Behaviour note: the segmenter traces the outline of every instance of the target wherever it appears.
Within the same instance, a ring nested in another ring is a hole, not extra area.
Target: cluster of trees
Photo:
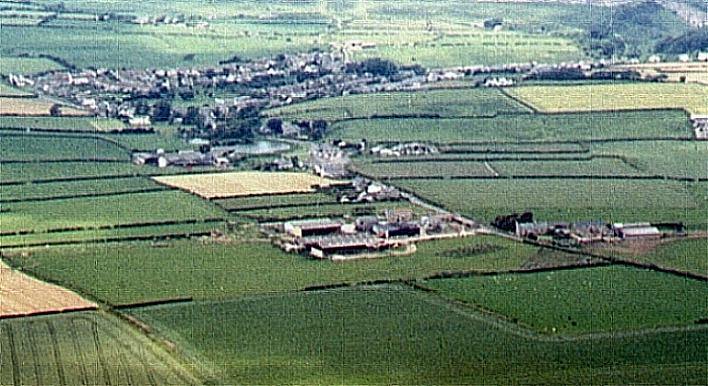
[[[492,224],[499,229],[510,232],[515,232],[517,223],[533,223],[533,214],[530,212],[526,212],[521,214],[513,213],[515,214],[497,216]]]
[[[379,58],[371,58],[362,61],[348,64],[346,68],[346,73],[355,73],[361,75],[368,73],[377,76],[392,76],[397,74],[399,70],[398,66],[392,61]]]
[[[692,30],[678,36],[665,39],[657,44],[656,48],[656,52],[669,55],[676,55],[686,53],[701,51],[708,51],[708,28],[701,28],[703,29]]]

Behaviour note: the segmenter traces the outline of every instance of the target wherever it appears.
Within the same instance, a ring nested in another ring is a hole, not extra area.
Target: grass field
[[[3,232],[30,230],[39,232],[54,229],[77,228],[91,228],[104,226],[165,221],[198,220],[223,217],[223,213],[208,203],[186,193],[175,191],[167,192],[141,193],[102,197],[89,197],[37,202],[10,203],[2,206],[9,211],[0,213]]]
[[[289,207],[239,211],[237,215],[262,222],[282,221],[305,218],[332,217],[354,217],[366,215],[375,215],[384,216],[386,209],[396,209],[405,208],[413,210],[416,213],[425,214],[428,212],[420,207],[414,206],[405,201],[403,202],[390,202],[346,204],[342,203],[323,204],[315,206]]]
[[[408,116],[433,115],[443,117],[490,116],[504,112],[524,113],[529,111],[524,107],[495,89],[471,89],[466,89],[366,94],[320,99],[309,102],[295,104],[267,111],[265,115],[291,120],[313,119],[342,120],[356,118],[369,118],[379,116]]]
[[[497,238],[481,236],[477,237],[420,243],[414,255],[380,259],[352,261],[342,264],[312,260],[302,256],[283,252],[267,242],[246,242],[214,243],[191,240],[174,241],[160,247],[154,247],[147,243],[133,243],[90,245],[78,247],[62,247],[34,249],[24,256],[19,253],[5,255],[12,266],[22,267],[26,271],[113,304],[122,304],[185,296],[191,296],[197,299],[226,299],[241,296],[296,290],[309,286],[356,282],[382,279],[421,278],[442,271],[500,271],[518,268],[526,261],[537,256],[539,252],[537,248]]]
[[[309,193],[305,194],[297,194],[275,195],[248,197],[225,199],[214,201],[220,206],[227,210],[237,211],[255,209],[271,206],[295,205],[332,204],[337,203],[336,196],[323,193]]]
[[[2,300],[0,304],[0,317],[28,315],[37,313],[57,311],[58,312],[77,309],[94,308],[94,304],[63,288],[36,280],[20,272],[11,269],[0,261],[0,296]]]
[[[50,116],[50,109],[54,103],[50,101],[37,98],[26,98],[0,97],[0,115],[27,116]],[[84,116],[89,114],[85,111],[65,106],[61,108],[61,114],[65,116]]]
[[[683,221],[690,229],[699,230],[708,228],[708,220],[704,214],[708,205],[705,189],[693,184],[667,181],[605,180],[579,179],[517,179],[483,180],[413,180],[395,181],[397,185],[414,192],[424,198],[458,212],[486,222],[492,221],[498,215],[531,211],[539,221],[575,221],[597,219],[616,222],[665,222]]]
[[[466,161],[452,162],[443,162],[428,161],[424,162],[397,162],[375,163],[361,163],[357,165],[357,170],[365,175],[384,179],[389,177],[394,178],[438,177],[445,176],[465,176],[490,177],[494,175],[493,171],[488,168],[483,162],[470,162]]]
[[[110,241],[134,241],[137,237],[141,240],[165,240],[176,237],[181,238],[209,234],[213,231],[224,232],[224,223],[219,221],[207,221],[172,225],[153,225],[122,228],[94,229],[75,231],[40,233],[34,233],[18,235],[0,236],[0,249],[5,248],[7,255],[11,253],[8,248],[70,244],[104,243]]]
[[[26,385],[78,385],[82,384],[107,385],[130,384],[152,385],[157,384],[182,385],[200,383],[181,364],[176,362],[167,352],[129,326],[113,317],[94,312],[83,312],[69,315],[25,318],[0,321],[0,346],[3,354],[0,358],[0,384],[5,385],[21,384]]]
[[[85,131],[89,132],[115,130],[121,129],[125,127],[124,123],[116,119],[110,119],[90,117],[0,117],[0,129],[21,129],[52,130]]]
[[[509,90],[512,94],[544,112],[593,111],[642,109],[660,109],[671,108],[684,109],[693,114],[708,114],[708,86],[693,84],[655,83],[622,83],[614,84],[563,86],[538,86],[520,87]]]
[[[606,336],[571,341],[538,339],[519,331],[516,327],[498,323],[469,309],[461,309],[432,295],[398,287],[361,288],[249,298],[221,303],[208,302],[134,310],[132,314],[152,325],[175,342],[211,373],[212,383],[277,384],[515,384],[538,385],[561,384],[701,384],[707,376],[705,330]],[[224,325],[230,328],[213,329],[214,325]]]
[[[231,172],[223,173],[187,175],[153,177],[156,182],[169,186],[185,190],[208,199],[256,195],[313,192],[319,187],[328,187],[342,182],[315,176],[307,173],[275,172]]]
[[[6,75],[11,74],[19,75],[18,74],[26,75],[53,70],[63,69],[62,66],[48,59],[42,58],[38,58],[12,57],[3,55],[0,59],[0,74]]]
[[[708,258],[706,257],[708,250],[708,239],[704,238],[699,238],[695,239],[676,241],[661,245],[656,250],[636,256],[630,256],[634,259],[651,263],[666,267],[693,272],[702,275],[708,275]]]
[[[35,184],[9,185],[0,185],[0,202],[23,200],[52,199],[64,197],[116,193],[127,193],[150,189],[161,189],[162,187],[149,179],[144,177],[131,177],[127,178],[120,178],[100,180],[85,180]]]
[[[0,159],[4,161],[16,160],[33,161],[47,161],[67,159],[75,160],[82,159],[93,159],[97,158],[129,160],[129,154],[117,146],[104,140],[93,138],[85,138],[65,136],[38,136],[12,133],[14,134],[0,134]]]
[[[0,96],[5,97],[19,97],[17,96],[23,97],[32,96],[32,94],[23,90],[13,87],[5,83],[0,82]],[[2,118],[0,118],[0,122],[4,122]]]
[[[596,268],[525,274],[511,274],[497,276],[434,280],[426,282],[425,286],[435,289],[442,295],[471,304],[504,316],[543,333],[567,335],[584,334],[594,332],[618,332],[679,325],[690,325],[708,315],[708,305],[704,300],[708,295],[708,283],[656,272],[625,267],[613,266]]]
[[[593,144],[592,148],[593,154],[608,154],[621,156],[642,172],[652,175],[697,178],[708,178],[708,142],[702,141],[652,141],[648,142],[629,142],[601,144]]]
[[[693,133],[685,114],[679,111],[631,111],[627,112],[602,112],[546,115],[542,114],[504,115],[492,118],[468,119],[378,119],[341,122],[332,126],[332,130],[327,134],[329,138],[339,138],[350,141],[358,141],[365,137],[370,142],[424,141],[444,144],[449,143],[466,143],[470,144],[487,142],[510,143],[523,141],[538,142],[599,140],[603,139],[644,138],[666,137],[671,138],[691,138]]]
[[[37,162],[33,163],[0,163],[1,170],[0,181],[4,183],[10,183],[38,181],[50,179],[73,178],[83,178],[107,176],[114,176],[129,177],[138,175],[142,172],[151,171],[148,169],[142,169],[129,163],[81,162]]]
[[[618,159],[608,159],[596,158],[589,161],[502,161],[490,162],[491,167],[502,176],[536,176],[540,175],[555,176],[631,176],[642,175],[642,172]]]

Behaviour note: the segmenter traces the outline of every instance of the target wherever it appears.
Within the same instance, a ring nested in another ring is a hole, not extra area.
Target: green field
[[[423,198],[441,204],[447,208],[486,222],[492,221],[496,216],[527,211],[532,211],[538,221],[576,221],[598,219],[614,222],[668,222],[683,221],[690,229],[699,230],[708,228],[708,220],[705,215],[708,206],[704,186],[670,181],[608,180],[578,179],[506,179],[484,180],[412,180],[396,181],[396,185],[416,193]]]
[[[265,196],[247,197],[216,200],[214,202],[226,210],[235,211],[240,211],[270,206],[293,205],[291,206],[306,205],[331,204],[337,204],[336,196],[323,193],[307,193],[305,194],[269,195]]]
[[[19,75],[18,74],[26,75],[53,70],[63,69],[63,67],[57,63],[48,59],[42,58],[11,57],[3,55],[0,59],[0,74],[6,75],[11,74]],[[0,33],[0,37],[5,34]],[[4,28],[2,32],[6,32]],[[22,31],[24,28],[20,28]],[[4,37],[3,40],[5,42]]]
[[[190,354],[197,367],[211,374],[210,381],[219,384],[368,384],[514,384],[537,385],[562,384],[702,384],[708,375],[705,329],[633,335],[605,335],[578,340],[548,339],[537,337],[511,324],[501,323],[468,309],[452,305],[432,295],[403,288],[383,286],[249,298],[220,303],[210,302],[142,309],[131,312],[177,343],[180,349]]]
[[[642,109],[664,109],[669,108],[684,109],[693,114],[708,114],[708,86],[696,84],[662,83],[623,83],[617,84],[563,86],[534,86],[514,88],[511,93],[542,111],[549,112],[588,111]]]
[[[111,316],[95,312],[83,312],[62,316],[34,317],[0,321],[0,376],[0,385],[100,385],[136,384],[145,385],[165,384],[174,385],[197,384],[198,380],[164,350],[131,327]]]
[[[339,138],[350,141],[358,141],[365,137],[370,142],[424,141],[444,144],[449,143],[466,143],[470,144],[487,142],[510,143],[526,141],[533,142],[576,141],[611,139],[626,139],[663,137],[670,138],[691,138],[693,134],[685,113],[667,110],[661,111],[606,112],[544,115],[545,114],[503,115],[492,118],[468,119],[379,119],[347,121],[335,124],[328,134],[328,138]]]
[[[102,197],[90,197],[37,202],[27,202],[4,204],[2,209],[8,211],[0,213],[3,232],[33,230],[39,232],[53,229],[76,228],[91,228],[104,226],[165,221],[197,220],[223,217],[223,213],[210,204],[192,195],[178,191],[169,191],[165,192],[141,193]]]
[[[32,96],[32,94],[23,90],[13,87],[5,83],[0,82],[0,96],[10,97],[25,96]],[[2,122],[4,121],[5,117],[1,117],[0,120],[0,126],[2,126]]]
[[[653,271],[613,266],[606,267],[526,274],[516,274],[458,279],[446,279],[427,281],[424,286],[434,289],[440,294],[504,316],[508,319],[530,327],[545,334],[573,335],[600,332],[618,332],[671,326],[690,325],[702,318],[708,317],[708,304],[704,301],[708,296],[708,283]]]
[[[115,176],[128,177],[137,175],[142,172],[146,172],[150,169],[140,168],[129,163],[99,162],[37,162],[35,163],[0,163],[2,173],[0,181],[4,183],[13,182],[24,182],[37,181],[49,179],[74,178],[83,178],[107,176]]]
[[[8,185],[0,185],[0,202],[11,200],[15,201],[20,200],[25,200],[48,199],[72,196],[83,196],[99,194],[118,193],[127,193],[149,189],[158,189],[165,188],[148,178],[138,177],[123,178],[87,180],[34,184]]]
[[[421,278],[443,271],[502,271],[519,268],[528,259],[537,259],[539,252],[537,248],[497,238],[479,237],[420,243],[414,255],[348,262],[344,264],[313,260],[277,249],[268,242],[248,242],[212,243],[193,240],[175,241],[156,248],[147,243],[100,244],[80,247],[61,247],[31,250],[25,257],[20,254],[5,254],[12,265],[95,298],[114,304],[121,304],[176,297],[192,296],[197,299],[228,299],[240,296],[297,290],[309,286],[357,282],[382,279]]]
[[[68,159],[74,160],[83,159],[93,159],[97,158],[129,160],[129,154],[124,150],[104,140],[94,138],[63,136],[41,136],[18,134],[0,134],[0,159],[4,161],[14,160],[35,161],[46,161]],[[11,178],[3,176],[4,181]]]
[[[444,117],[491,116],[500,113],[524,113],[529,111],[525,108],[495,89],[489,89],[469,88],[465,89],[367,94],[352,95],[343,97],[326,98],[291,105],[266,111],[266,115],[290,120],[313,119],[342,120],[357,118],[369,118],[379,116],[421,116],[432,115]]]
[[[536,176],[540,175],[545,176],[633,176],[645,174],[635,168],[619,159],[605,158],[595,158],[589,161],[500,161],[490,162],[491,167],[502,176]]]
[[[275,221],[282,221],[303,218],[332,217],[338,217],[347,216],[354,217],[364,215],[383,215],[386,209],[390,209],[409,208],[418,213],[426,213],[422,208],[414,206],[405,201],[403,202],[358,203],[354,204],[350,203],[337,203],[329,204],[325,203],[316,206],[292,207],[261,209],[239,211],[237,215],[262,222]]]
[[[592,149],[593,154],[599,155],[604,154],[614,155],[622,157],[643,173],[651,175],[708,179],[708,142],[702,141],[651,141],[649,142],[629,142],[601,144],[593,144]]]
[[[110,119],[90,117],[6,117],[4,116],[0,118],[0,129],[22,129],[45,130],[59,130],[96,132],[121,129],[125,127],[124,123],[116,119]]]
[[[362,163],[357,165],[357,171],[373,178],[406,178],[429,177],[460,176],[485,177],[490,177],[494,176],[493,172],[482,162],[470,162],[466,161],[452,162],[446,162],[426,161],[424,162],[393,162],[371,163]]]
[[[656,250],[637,256],[631,256],[632,259],[659,265],[665,267],[672,268],[684,271],[689,271],[701,275],[708,276],[708,239],[704,238],[696,238],[698,239],[683,240],[675,241],[658,246]]]
[[[124,228],[94,229],[75,231],[43,233],[33,233],[20,235],[0,236],[0,249],[36,246],[43,246],[55,244],[75,244],[98,243],[121,240],[126,241],[138,239],[145,240],[149,239],[158,240],[168,239],[172,237],[184,237],[208,234],[212,231],[224,232],[223,222],[217,221],[208,221],[185,224],[167,225],[153,225]]]

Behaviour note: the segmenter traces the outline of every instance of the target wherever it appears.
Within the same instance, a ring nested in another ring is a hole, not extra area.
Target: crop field
[[[59,312],[80,309],[95,308],[95,304],[83,299],[76,294],[63,288],[36,280],[20,272],[11,269],[0,261],[0,299],[0,317],[17,316],[56,311]]]
[[[49,116],[51,107],[54,103],[49,101],[37,98],[26,98],[4,97],[0,97],[0,115],[27,116]],[[67,116],[83,116],[88,115],[86,111],[64,106],[61,109],[61,114]]]
[[[289,120],[314,119],[343,120],[357,118],[367,118],[391,116],[431,116],[450,117],[491,116],[501,113],[525,113],[529,112],[525,107],[495,89],[486,89],[471,88],[465,89],[367,94],[363,94],[320,99],[314,101],[295,104],[266,111],[267,116],[280,117]]]
[[[132,328],[112,317],[97,312],[82,312],[69,315],[24,318],[0,321],[0,348],[4,354],[0,358],[0,385],[121,385],[125,384],[154,385],[176,385],[195,384],[199,382],[187,371],[183,365],[177,362],[164,350]]]
[[[44,161],[65,160],[94,159],[98,158],[105,159],[116,159],[129,161],[129,154],[124,150],[113,144],[101,139],[80,137],[62,136],[39,136],[19,134],[9,134],[0,133],[0,160],[5,161]]]
[[[520,268],[528,259],[537,259],[540,252],[538,248],[490,236],[471,237],[418,243],[415,254],[405,256],[393,256],[383,259],[359,260],[340,264],[317,261],[282,251],[272,246],[270,242],[256,242],[234,241],[225,243],[191,240],[178,240],[156,247],[146,242],[97,244],[78,247],[60,247],[32,249],[23,254],[5,254],[6,260],[14,267],[18,267],[38,277],[50,279],[54,282],[112,304],[124,304],[187,296],[197,299],[225,299],[243,296],[296,290],[311,286],[378,280],[424,278],[443,271],[503,271]],[[574,257],[561,256],[557,260],[577,261]]]
[[[708,295],[708,283],[649,270],[642,270],[626,267],[613,266],[595,268],[524,274],[516,274],[458,279],[446,279],[427,281],[425,285],[448,297],[465,302],[511,319],[545,334],[573,335],[597,332],[618,332],[670,326],[691,325],[708,315],[708,305],[704,300]]]
[[[48,71],[62,69],[63,67],[55,62],[45,58],[40,58],[12,57],[3,55],[0,59],[0,74],[6,75],[11,74],[19,74],[26,75]]]
[[[641,335],[600,335],[578,340],[548,339],[530,334],[514,325],[502,323],[469,309],[452,305],[430,294],[403,288],[382,286],[260,297],[223,302],[211,302],[138,309],[130,313],[150,324],[176,342],[180,349],[194,354],[211,374],[210,381],[219,384],[502,384],[701,384],[707,376],[705,329],[649,333]],[[214,325],[228,325],[230,328],[214,329]]]
[[[108,194],[120,194],[150,190],[169,189],[157,184],[148,178],[144,177],[129,177],[124,178],[86,180],[33,184],[9,185],[0,185],[0,202],[17,201],[46,200],[67,197],[75,197]]]
[[[467,119],[376,119],[347,121],[334,124],[331,131],[326,135],[330,138],[339,138],[349,141],[358,141],[365,137],[370,143],[383,142],[405,142],[420,141],[444,144],[476,144],[492,142],[499,143],[577,141],[612,139],[673,138],[681,139],[693,137],[693,133],[685,113],[678,111],[661,110],[657,111],[601,112],[546,115],[542,114],[502,115],[491,118]]]
[[[415,180],[396,181],[396,185],[416,193],[423,198],[479,220],[489,222],[499,215],[532,211],[538,221],[574,221],[598,219],[615,222],[669,222],[682,221],[691,229],[706,229],[708,222],[705,213],[708,203],[705,192],[688,183],[667,181],[568,179],[540,179],[445,180]]]
[[[318,188],[324,188],[343,183],[339,181],[318,177],[308,173],[278,172],[274,173],[264,172],[230,172],[224,173],[167,176],[153,177],[158,183],[188,191],[206,199],[225,198],[243,196],[274,194],[313,192]]]
[[[252,210],[239,211],[237,215],[262,222],[283,221],[297,219],[325,217],[353,217],[367,215],[383,215],[387,209],[399,209],[404,208],[413,210],[416,213],[424,214],[427,212],[423,208],[411,205],[407,202],[382,202],[378,203],[364,203],[360,204],[344,203],[323,204],[314,206],[273,208]]]
[[[0,129],[22,129],[45,130],[60,131],[64,130],[69,131],[78,131],[97,132],[115,130],[119,130],[125,128],[125,124],[117,119],[110,119],[90,117],[0,117]]]
[[[80,244],[123,241],[146,240],[168,240],[174,238],[184,238],[200,235],[208,235],[213,231],[225,232],[223,221],[199,221],[193,223],[162,225],[135,226],[120,228],[93,229],[72,231],[43,233],[32,233],[16,235],[0,236],[0,249],[6,249],[6,254],[9,248],[56,245]]]
[[[40,232],[55,229],[79,229],[105,226],[166,221],[200,220],[224,217],[223,213],[208,203],[188,194],[177,191],[168,192],[138,193],[114,196],[96,197],[88,197],[37,202],[25,202],[4,204],[0,217],[3,233],[16,231],[31,231]]]
[[[260,209],[267,207],[295,206],[304,205],[337,204],[336,196],[323,193],[307,193],[305,194],[293,194],[275,195],[259,196],[224,199],[213,201],[221,207],[229,211],[238,211]]]
[[[509,91],[514,95],[544,112],[598,111],[609,110],[656,109],[665,109],[670,108],[687,110],[690,114],[708,114],[708,86],[692,84],[658,83],[623,83],[616,84],[581,85],[567,86],[533,86],[513,88]]]

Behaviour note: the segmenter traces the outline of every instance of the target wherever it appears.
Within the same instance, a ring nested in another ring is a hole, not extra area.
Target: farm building
[[[372,231],[376,235],[381,238],[385,238],[386,239],[394,237],[415,237],[421,235],[421,228],[419,224],[406,222],[404,223],[399,223],[377,224],[373,226]]]
[[[378,217],[374,216],[364,216],[356,218],[355,223],[356,230],[364,232],[371,232],[374,226],[379,223]]]
[[[285,232],[297,237],[303,237],[332,234],[340,231],[342,227],[342,223],[338,221],[334,221],[329,219],[317,219],[313,220],[292,221],[284,223],[284,230]]]
[[[617,223],[612,225],[612,228],[616,236],[626,240],[631,239],[647,238],[652,239],[659,238],[661,237],[661,233],[658,228],[648,223],[625,224]]]
[[[371,251],[375,251],[383,248],[387,245],[375,237],[368,235],[357,234],[359,235],[340,235],[319,237],[304,239],[303,243],[310,248],[310,253],[313,257],[322,258],[336,254],[356,254]]]

